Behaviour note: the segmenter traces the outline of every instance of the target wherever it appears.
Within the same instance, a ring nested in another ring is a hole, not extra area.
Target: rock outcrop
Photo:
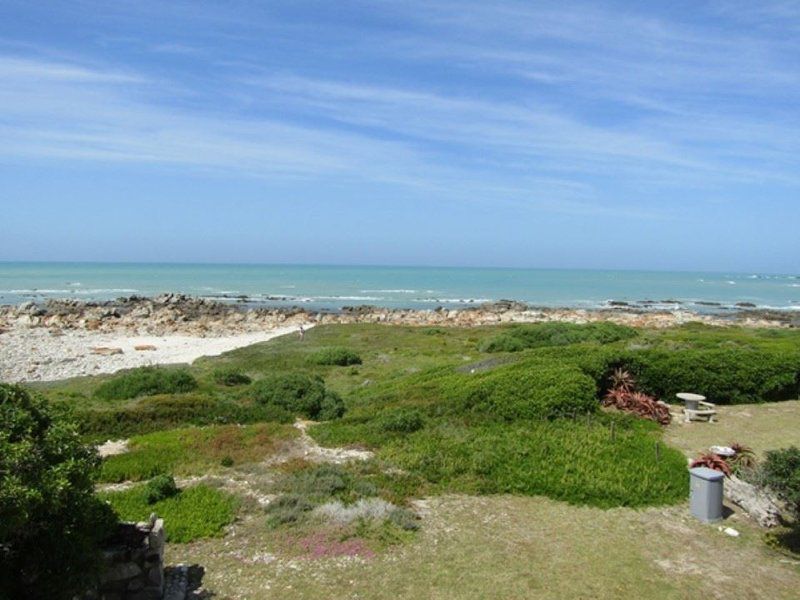
[[[309,311],[300,307],[277,308],[243,302],[223,302],[177,294],[166,294],[151,298],[134,296],[106,302],[83,302],[75,300],[49,300],[41,304],[27,302],[18,306],[0,306],[0,330],[18,327],[44,327],[53,332],[72,329],[103,333],[122,332],[129,334],[215,336],[256,331],[300,323],[381,323],[426,326],[449,326],[464,327],[503,323],[539,322],[554,321],[580,323],[607,321],[638,327],[667,327],[692,321],[721,326],[735,324],[752,327],[781,327],[794,326],[784,316],[750,310],[726,316],[693,313],[677,307],[673,310],[650,310],[627,305],[595,310],[535,307],[511,300],[505,300],[462,308],[439,307],[431,310],[395,309],[367,305],[346,307],[338,311]]]
[[[779,525],[781,521],[781,511],[776,501],[765,491],[735,476],[731,476],[724,483],[724,496],[739,506],[762,527],[773,527]]]

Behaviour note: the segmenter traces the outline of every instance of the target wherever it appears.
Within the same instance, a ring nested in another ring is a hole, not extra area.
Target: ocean
[[[700,312],[731,310],[742,302],[766,309],[800,310],[800,276],[788,274],[673,272],[486,268],[461,268],[191,264],[29,263],[0,263],[0,304],[15,304],[31,300],[40,302],[52,298],[69,298],[85,300],[107,300],[131,295],[150,296],[168,292],[176,292],[219,300],[269,306],[301,306],[311,309],[339,309],[345,306],[366,304],[396,308],[431,309],[437,307],[464,307],[502,299],[509,299],[548,307],[599,308],[622,302],[644,308],[685,308]]]

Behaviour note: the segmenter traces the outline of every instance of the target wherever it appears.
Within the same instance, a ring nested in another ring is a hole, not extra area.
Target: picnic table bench
[[[684,406],[683,411],[685,422],[697,421],[716,422],[716,418],[717,412],[715,404],[706,401],[705,397],[698,394],[684,392],[676,394],[676,397],[684,401]]]

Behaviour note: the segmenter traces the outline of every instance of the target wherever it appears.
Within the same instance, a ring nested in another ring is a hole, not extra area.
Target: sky
[[[518,2],[412,0],[244,2],[0,0],[0,260],[304,263],[799,272],[800,261],[800,1]]]

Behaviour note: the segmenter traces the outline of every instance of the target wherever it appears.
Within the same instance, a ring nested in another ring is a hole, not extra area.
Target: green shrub
[[[342,417],[345,412],[345,407],[343,399],[337,394],[329,390],[327,390],[320,404],[320,409],[316,416],[317,420],[324,421],[334,420]]]
[[[562,346],[585,342],[591,342],[599,344],[607,344],[636,337],[636,329],[608,322],[601,322],[578,325],[570,323],[550,322],[530,325],[518,325],[511,328],[506,332],[483,341],[479,346],[480,350],[486,352],[516,352],[526,349],[550,346]]]
[[[161,394],[173,394],[190,392],[197,388],[197,381],[186,369],[176,369],[152,367],[141,367],[116,376],[100,385],[94,392],[95,397],[104,400],[118,400],[134,398],[141,396],[151,396]]]
[[[166,536],[168,542],[185,543],[208,537],[221,537],[226,526],[233,522],[238,504],[234,496],[220,490],[201,485],[186,488],[176,495],[150,504],[147,500],[147,486],[140,485],[128,490],[102,495],[124,521],[146,521],[153,511],[167,523]]]
[[[706,396],[710,402],[722,404],[735,404],[761,402],[767,400],[784,400],[798,397],[798,379],[800,375],[800,354],[791,352],[761,349],[757,350],[745,348],[725,348],[721,349],[684,349],[672,351],[652,350],[628,353],[625,359],[626,367],[634,373],[641,388],[645,391],[667,401],[672,401],[678,392],[695,392]]]
[[[212,374],[215,383],[225,386],[232,387],[240,385],[246,385],[251,383],[251,378],[240,370],[232,367],[215,369]]]
[[[762,467],[763,480],[766,485],[774,490],[790,507],[796,516],[800,519],[800,448],[794,446],[784,449],[768,451]]]
[[[340,417],[344,412],[344,404],[340,397],[334,393],[326,389],[322,379],[299,373],[286,373],[288,374],[272,375],[253,384],[250,390],[251,394],[257,403],[266,406],[274,406],[294,414],[298,414],[310,419],[330,419]]]
[[[454,400],[453,405],[458,414],[475,414],[485,417],[507,421],[563,417],[595,411],[597,407],[597,391],[594,381],[575,367],[560,365],[551,361],[542,361],[502,367],[484,374],[474,375],[475,380],[467,384]]]
[[[283,494],[269,504],[266,510],[268,517],[267,522],[272,527],[299,521],[305,514],[313,509],[314,505],[303,496],[295,494]]]
[[[296,473],[283,483],[284,488],[291,493],[308,497],[326,498],[349,489],[351,482],[350,474],[341,466],[330,464],[322,464]]]
[[[116,519],[107,506],[95,497],[93,488],[99,460],[94,449],[81,443],[76,426],[43,400],[19,386],[0,384],[0,598],[54,599],[71,598],[90,585],[100,563],[99,544],[113,529]]]
[[[311,362],[320,365],[345,366],[362,364],[362,358],[355,352],[346,348],[338,347],[332,347],[330,348],[324,348],[312,354],[310,358]]]
[[[376,418],[378,428],[384,432],[405,433],[411,433],[420,429],[424,426],[424,415],[417,409],[402,408],[385,412]]]
[[[159,475],[148,481],[145,487],[145,499],[148,504],[152,504],[172,497],[180,493],[174,479],[171,475]]]
[[[265,422],[275,422],[284,423],[292,421],[292,414],[281,407],[235,400],[230,398],[215,398],[203,395],[188,394],[177,396],[155,396],[142,398],[135,405],[101,410],[88,410],[77,413],[82,431],[85,435],[94,438],[124,437],[189,425],[234,424],[243,424]]]
[[[415,514],[408,510],[403,508],[396,508],[389,514],[389,521],[404,530],[409,531],[413,531],[418,530],[420,526],[418,517]]]

